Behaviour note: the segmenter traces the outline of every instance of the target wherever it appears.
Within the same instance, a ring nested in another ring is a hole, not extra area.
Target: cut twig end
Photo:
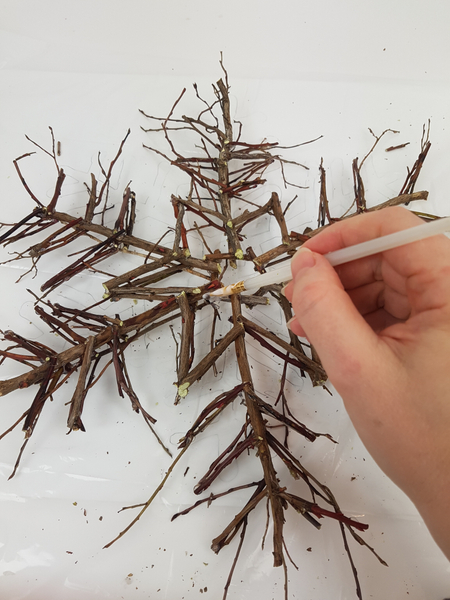
[[[179,397],[182,398],[186,397],[188,393],[188,389],[190,385],[189,381],[178,386],[177,387],[177,392]]]

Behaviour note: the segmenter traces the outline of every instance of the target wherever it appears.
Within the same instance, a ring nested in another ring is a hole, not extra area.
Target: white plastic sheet
[[[186,193],[187,181],[164,162],[141,147],[150,140],[139,128],[147,125],[137,108],[164,117],[183,88],[195,81],[206,97],[211,83],[222,75],[218,62],[220,49],[230,76],[234,116],[243,122],[247,141],[267,139],[289,145],[323,135],[320,141],[300,149],[294,158],[311,169],[298,175],[307,190],[286,190],[271,172],[269,189],[260,199],[277,190],[285,206],[298,191],[299,197],[287,215],[289,229],[298,230],[315,222],[318,193],[318,165],[322,156],[327,169],[332,212],[339,216],[352,201],[351,159],[364,156],[374,141],[368,130],[397,129],[366,163],[366,194],[372,205],[395,195],[417,155],[423,126],[430,117],[432,147],[417,188],[430,190],[430,199],[416,208],[443,215],[450,213],[447,176],[450,141],[447,121],[450,90],[446,61],[450,49],[445,27],[450,12],[445,4],[432,2],[425,7],[408,3],[302,3],[230,2],[222,6],[207,2],[109,2],[5,2],[1,26],[1,221],[15,222],[33,207],[18,179],[11,160],[32,149],[23,134],[48,147],[50,124],[62,146],[61,163],[67,175],[60,203],[67,212],[81,213],[86,200],[83,185],[97,169],[97,152],[107,165],[129,126],[133,130],[116,170],[111,193],[118,203],[129,179],[138,199],[137,235],[156,240],[171,221],[170,193]],[[66,435],[65,423],[71,383],[45,409],[14,479],[8,481],[22,441],[22,433],[16,430],[0,442],[0,597],[5,599],[184,598],[220,598],[236,547],[214,554],[209,544],[248,499],[248,491],[226,497],[170,523],[171,515],[198,500],[192,492],[195,482],[234,436],[243,414],[237,403],[189,449],[157,499],[138,524],[108,550],[101,549],[136,515],[134,510],[117,513],[121,507],[147,501],[171,462],[125,399],[119,399],[112,376],[108,374],[87,398],[84,421],[87,431]],[[364,537],[390,565],[384,568],[366,549],[351,544],[365,598],[443,599],[450,591],[450,568],[409,500],[380,472],[359,441],[337,395],[314,389],[291,371],[288,383],[297,416],[314,430],[332,433],[338,445],[321,438],[313,444],[294,439],[292,445],[310,470],[333,490],[344,512],[371,525]],[[208,401],[237,382],[232,353],[221,358],[218,377],[206,376],[179,406],[174,407],[174,341],[169,331],[155,330],[129,352],[128,365],[138,396],[157,421],[157,431],[175,453],[178,440]],[[286,544],[298,570],[289,564],[290,599],[355,598],[355,587],[336,523],[326,521],[319,532],[295,514],[287,513]],[[37,319],[26,287],[37,291],[40,284],[65,263],[55,256],[39,263],[39,275],[14,283],[30,265],[17,262],[0,267],[0,327],[63,348]],[[273,568],[269,534],[264,551],[260,550],[266,515],[261,507],[251,515],[248,533],[229,594],[230,600],[283,598],[283,572]],[[73,305],[88,305],[101,298],[103,276],[78,277],[57,290],[54,300]],[[254,345],[250,353],[258,391],[270,400],[276,397],[280,365]],[[40,198],[52,195],[55,172],[50,159],[39,153],[21,164],[29,184]],[[29,406],[34,390],[22,390],[0,399],[0,422],[3,431]],[[220,491],[258,477],[258,462],[251,455],[237,462],[219,478]],[[269,249],[277,233],[264,220],[252,229],[254,251]],[[276,331],[282,321],[274,307],[252,309],[251,318]],[[107,309],[126,318],[143,307],[123,303]],[[209,324],[207,313],[199,315],[197,334],[202,341]],[[197,111],[194,94],[188,94],[184,106],[184,115]],[[17,368],[3,364],[0,373],[2,380],[17,373]],[[405,149],[386,154],[383,147],[410,141]],[[122,257],[113,269],[135,264],[133,257]]]

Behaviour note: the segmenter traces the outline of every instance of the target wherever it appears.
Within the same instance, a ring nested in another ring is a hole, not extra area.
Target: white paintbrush
[[[450,230],[450,217],[445,217],[384,236],[325,254],[324,257],[334,266],[372,255],[442,233]],[[257,275],[221,288],[207,294],[209,296],[225,296],[245,292],[252,293],[264,286],[287,282],[292,279],[291,266],[291,260],[288,263],[263,274]]]

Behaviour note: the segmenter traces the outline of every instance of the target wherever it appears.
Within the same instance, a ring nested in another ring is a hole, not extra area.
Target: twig
[[[186,447],[181,450],[168,469],[164,477],[159,485],[153,493],[149,499],[143,506],[141,510],[138,514],[125,529],[120,532],[117,536],[103,547],[105,549],[109,548],[113,544],[130,530],[132,526],[134,526],[149,507],[155,498],[158,494],[163,488],[167,480],[171,474],[174,468],[178,462],[187,450],[189,446],[188,444]]]

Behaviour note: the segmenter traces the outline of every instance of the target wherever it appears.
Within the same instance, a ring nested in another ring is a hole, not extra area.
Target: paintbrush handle
[[[324,257],[329,261],[332,266],[335,266],[392,249],[407,244],[448,231],[450,231],[450,217],[439,219],[403,230],[381,237],[325,254]],[[264,286],[290,281],[292,278],[290,260],[289,263],[274,269],[264,274],[260,275],[254,276],[244,281],[245,290],[248,292],[253,292]]]
[[[450,230],[450,217],[439,219],[390,234],[352,246],[345,248],[324,255],[333,267],[334,266],[382,252],[445,232]]]

